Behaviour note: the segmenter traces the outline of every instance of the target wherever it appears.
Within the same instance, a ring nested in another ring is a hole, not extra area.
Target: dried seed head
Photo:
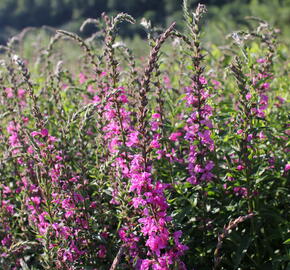
[[[83,32],[86,26],[90,24],[94,24],[95,26],[99,26],[99,22],[100,24],[99,20],[91,18],[89,18],[85,20],[82,24],[80,28],[80,31]]]
[[[196,23],[199,22],[203,15],[204,14],[208,11],[207,10],[206,6],[202,4],[198,4],[198,5],[195,12],[193,14],[194,18]]]
[[[146,29],[150,29],[151,27],[151,21],[146,19],[147,18],[142,18],[140,24]]]
[[[131,23],[131,24],[135,24],[136,21],[135,20],[132,16],[126,13],[120,13],[114,18],[113,23],[113,27],[116,27],[117,24],[122,22],[126,22],[124,21]]]

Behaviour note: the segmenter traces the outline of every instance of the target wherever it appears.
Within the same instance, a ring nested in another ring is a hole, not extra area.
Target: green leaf
[[[234,269],[237,269],[239,266],[248,249],[250,245],[253,240],[250,236],[242,236],[240,244],[236,252],[234,259],[234,265],[235,263]]]
[[[283,242],[283,244],[288,245],[290,245],[290,238],[289,238]]]

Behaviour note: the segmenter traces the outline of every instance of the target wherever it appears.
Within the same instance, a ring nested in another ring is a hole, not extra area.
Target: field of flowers
[[[81,27],[95,23],[99,31],[86,41],[75,34],[61,30],[57,31],[45,48],[34,49],[28,59],[24,54],[23,43],[24,32],[9,40],[6,46],[1,46],[0,145],[0,270],[72,269],[99,270],[105,269],[176,270],[240,269],[285,270],[290,268],[289,193],[290,150],[289,143],[290,128],[289,117],[289,48],[279,35],[279,31],[261,19],[249,17],[249,28],[222,37],[229,45],[221,47],[202,42],[202,19],[206,14],[206,6],[198,5],[195,11],[189,10],[184,0],[184,18],[187,26],[184,32],[177,31],[174,23],[165,30],[156,29],[146,20],[141,21],[148,36],[148,42],[144,41],[144,51],[149,48],[149,56],[135,57],[134,52],[119,39],[116,32],[123,22],[136,23],[132,17],[122,12],[112,19],[105,14],[99,19],[87,19]],[[82,50],[76,58],[67,57],[67,50],[77,45]]]

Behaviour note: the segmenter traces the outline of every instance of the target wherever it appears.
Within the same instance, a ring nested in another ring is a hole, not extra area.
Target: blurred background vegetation
[[[120,34],[124,37],[145,37],[145,32],[139,24],[142,16],[151,21],[153,26],[165,26],[176,20],[178,28],[182,28],[182,0],[0,0],[0,43],[5,43],[9,37],[16,34],[24,28],[30,26],[38,27],[44,25],[67,30],[79,33],[79,28],[83,20],[88,17],[98,18],[103,11],[110,15],[114,15],[120,12],[126,12],[136,18],[138,23],[135,25],[125,26],[121,28]],[[290,36],[290,0],[190,0],[190,5],[194,8],[198,2],[208,5],[209,12],[206,19],[208,38],[215,42],[222,42],[220,32],[227,33],[237,29],[242,25],[248,23],[243,17],[253,15],[266,20],[276,27],[281,30],[283,36]],[[82,36],[89,36],[95,29],[87,27]]]

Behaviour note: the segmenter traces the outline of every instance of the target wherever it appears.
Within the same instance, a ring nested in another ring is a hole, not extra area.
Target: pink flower
[[[9,203],[11,202],[7,200],[3,200],[2,203],[3,208],[11,215],[14,214],[14,205]]]
[[[1,244],[4,246],[9,247],[11,245],[12,241],[12,236],[10,234],[6,235],[1,241]]]
[[[261,59],[257,59],[257,63],[265,63],[266,61],[266,59],[260,58]]]
[[[30,199],[36,206],[40,205],[41,201],[41,198],[39,197],[31,197]]]
[[[126,237],[127,233],[126,235],[125,229],[121,228],[118,232],[119,237],[123,240],[121,241],[124,241]]]
[[[201,76],[199,79],[200,83],[204,85],[207,84],[207,79],[206,81],[205,77]]]
[[[24,117],[23,115],[22,120],[25,124],[29,122],[29,118],[28,117]]]
[[[246,196],[248,196],[248,192],[247,188],[243,187],[234,187],[233,190],[236,196],[248,197]]]
[[[61,86],[61,89],[64,90],[67,88],[68,88],[68,84],[63,83]]]
[[[6,194],[10,194],[12,192],[10,188],[10,187],[3,185],[2,184],[3,189],[3,193]]]
[[[180,254],[181,256],[184,252],[185,251],[189,249],[186,245],[182,245],[179,241],[179,239],[182,235],[182,231],[178,231],[174,232],[173,236],[176,247],[177,245],[178,251]]]
[[[162,116],[158,113],[154,113],[153,115],[152,113],[152,118],[155,119],[160,119],[161,117]]]
[[[214,168],[214,162],[212,161],[208,161],[205,167],[205,170],[210,171]]]
[[[276,96],[276,98],[279,102],[281,104],[285,103],[285,99],[279,96]]]
[[[246,99],[249,100],[253,97],[252,96],[251,93],[247,93],[246,95]]]
[[[219,88],[221,85],[221,83],[220,82],[216,80],[212,80],[212,82],[215,86],[215,89]]]
[[[120,95],[119,100],[123,103],[128,103],[128,99],[126,95]]]
[[[64,226],[59,229],[60,233],[60,235],[61,235],[66,239],[68,239],[71,234],[71,229],[68,227],[66,226]]]
[[[48,136],[48,130],[46,129],[42,129],[41,131],[41,135],[44,137]]]
[[[136,132],[132,132],[128,135],[127,139],[128,137],[128,141],[126,143],[127,146],[130,147],[137,145],[139,142],[138,134],[140,134],[137,131]]]
[[[187,105],[190,106],[190,105],[197,106],[198,104],[198,98],[194,96],[191,94],[187,94],[185,98],[186,102],[187,100]]]
[[[199,137],[200,137],[202,142],[209,145],[210,152],[211,151],[213,151],[214,147],[214,143],[210,136],[211,136],[211,134],[210,130],[205,130],[202,132],[198,132]]]
[[[247,137],[247,141],[249,142],[253,140],[253,134],[249,134]]]
[[[262,83],[262,88],[266,90],[270,88],[270,84],[268,83],[264,83],[263,85]]]
[[[65,218],[70,218],[70,217],[74,216],[75,212],[73,211],[66,211],[65,214]]]
[[[26,90],[25,90],[21,88],[19,88],[17,93],[19,98],[22,99],[24,98],[26,94]]]
[[[146,259],[144,261],[143,259],[140,267],[140,270],[150,270],[150,266],[152,265],[152,260]]]
[[[158,235],[153,235],[155,234],[150,235],[148,240],[146,242],[146,246],[150,247],[150,249],[156,253],[158,257],[160,254],[160,249],[162,249],[166,248],[168,241],[168,234],[166,233],[161,233]]]
[[[63,255],[63,261],[66,262],[66,261],[73,262],[74,260],[73,256],[71,251],[68,250],[64,252]]]
[[[266,139],[266,137],[262,131],[257,134],[258,138],[262,140],[262,139]]]
[[[34,137],[39,136],[39,135],[43,137],[49,136],[48,135],[48,130],[47,129],[43,129],[39,132],[40,131],[35,131],[31,132],[31,136]]]
[[[95,88],[91,85],[88,85],[87,90],[88,92],[93,94],[94,93],[98,90],[97,89],[93,89]]]
[[[259,101],[260,105],[268,105],[268,103],[269,97],[267,95],[261,94],[260,97],[260,103]]]
[[[159,140],[152,140],[151,144],[149,145],[153,148],[158,149],[162,146],[161,145],[158,141]]]
[[[172,133],[169,137],[169,139],[172,141],[177,141],[180,136],[182,136],[182,133],[180,132],[176,132]]]
[[[95,103],[99,103],[101,100],[102,99],[98,96],[96,94],[93,98],[93,102]]]
[[[238,169],[240,171],[245,169],[245,166],[241,165],[238,165],[237,167],[237,171]]]
[[[98,248],[99,250],[97,254],[99,258],[105,258],[106,256],[107,251],[105,246],[103,245],[99,245]]]
[[[154,121],[151,123],[151,127],[152,131],[156,131],[159,127],[160,126],[160,122]]]
[[[164,84],[165,82],[166,87],[170,88],[171,86],[170,82],[170,78],[168,76],[164,76],[163,78]]]
[[[74,192],[73,197],[76,202],[83,202],[84,200],[83,196],[81,194],[75,193]]]
[[[140,204],[141,205],[144,206],[146,203],[146,201],[140,197],[136,197],[132,199],[132,201],[134,208],[138,208]]]
[[[115,153],[116,152],[118,151],[118,148],[121,143],[119,139],[120,138],[113,138],[111,142],[109,143],[108,147],[110,151]]]
[[[62,204],[62,208],[67,209],[71,209],[75,208],[75,205],[70,198],[66,198],[68,199],[64,199],[61,204]]]
[[[9,98],[13,98],[14,96],[12,88],[6,88],[5,91],[8,99]]]
[[[82,84],[86,82],[87,78],[85,74],[83,73],[79,73],[79,83]]]
[[[97,203],[95,202],[91,202],[90,207],[91,208],[93,209],[97,207]]]

